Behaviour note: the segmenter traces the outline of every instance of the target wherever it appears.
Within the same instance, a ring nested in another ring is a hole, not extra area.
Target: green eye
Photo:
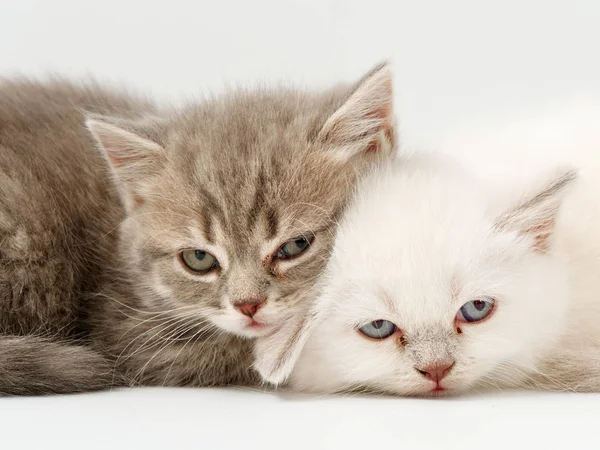
[[[208,272],[220,267],[217,259],[209,253],[201,250],[185,250],[180,253],[181,260],[185,266],[193,272],[202,273]]]
[[[277,253],[277,258],[282,259],[290,259],[295,257],[306,251],[313,241],[315,236],[310,236],[308,237],[299,237],[291,240],[287,242],[281,246]]]

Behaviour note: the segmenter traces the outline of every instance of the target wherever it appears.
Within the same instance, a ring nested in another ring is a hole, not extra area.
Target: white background
[[[124,83],[149,92],[162,99],[177,100],[193,94],[206,95],[233,86],[269,82],[283,82],[313,87],[356,78],[382,59],[391,59],[396,73],[397,109],[405,145],[433,147],[456,129],[478,123],[492,122],[522,111],[537,111],[577,98],[600,95],[600,2],[594,0],[412,1],[272,0],[234,1],[68,1],[0,0],[0,76],[43,75],[51,71],[74,76],[89,76]],[[520,394],[435,400],[359,398],[317,399],[231,390],[137,390],[133,391],[44,399],[0,399],[0,448],[173,448],[177,445],[202,449],[357,448],[401,448],[408,445],[420,448],[600,448],[600,397],[592,395]]]

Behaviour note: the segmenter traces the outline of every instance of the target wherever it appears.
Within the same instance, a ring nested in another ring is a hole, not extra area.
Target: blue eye
[[[220,267],[217,259],[210,253],[198,249],[194,250],[185,250],[180,253],[180,259],[187,268],[196,273],[206,273]]]
[[[456,320],[461,322],[474,323],[483,320],[491,314],[494,308],[494,300],[489,298],[484,299],[477,299],[466,303],[457,311]]]
[[[397,328],[395,324],[387,320],[377,320],[369,323],[358,329],[364,335],[370,338],[375,339],[385,339],[389,337],[396,332],[398,328]]]
[[[291,240],[287,242],[281,246],[277,253],[277,258],[282,259],[290,259],[303,253],[310,245],[314,239],[314,236],[309,236],[307,237],[299,237]]]

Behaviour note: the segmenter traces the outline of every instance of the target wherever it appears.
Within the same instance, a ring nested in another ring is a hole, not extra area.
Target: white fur
[[[451,393],[486,387],[531,386],[556,389],[600,391],[600,232],[600,126],[600,109],[586,108],[548,116],[504,128],[495,142],[493,133],[479,134],[452,151],[467,160],[471,172],[435,156],[415,156],[393,167],[376,170],[364,183],[340,227],[332,257],[323,281],[323,292],[316,305],[322,317],[312,329],[289,381],[292,389],[327,392],[359,388],[372,389],[404,395],[428,395],[436,384],[419,374],[414,367],[450,358],[457,363],[441,384]],[[566,161],[580,169],[576,182],[566,190],[566,184],[535,205],[518,210],[519,202],[531,198],[553,182],[535,181],[537,174]],[[495,297],[497,309],[487,320],[473,324],[462,324],[458,334],[454,318],[462,304],[482,296]],[[357,332],[357,327],[378,319],[390,320],[403,330],[407,345],[401,346],[396,335],[380,342],[366,339]],[[556,225],[550,229],[548,252],[535,247],[536,222],[542,226],[557,214]],[[513,210],[517,215],[506,222],[507,212]]]

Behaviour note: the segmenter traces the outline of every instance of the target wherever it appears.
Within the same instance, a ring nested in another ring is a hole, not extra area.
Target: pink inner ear
[[[116,156],[112,153],[111,152],[107,152],[108,159],[109,159],[112,166],[117,167],[121,167],[126,159],[121,157],[121,158]]]
[[[547,251],[549,246],[550,237],[554,224],[554,220],[550,220],[545,223],[539,225],[526,230],[524,232],[533,236],[534,240],[534,249],[540,251]]]
[[[136,206],[141,206],[145,203],[144,199],[141,198],[138,194],[134,194],[133,198]]]
[[[381,128],[385,136],[385,139],[389,142],[394,142],[394,130],[392,124],[392,98],[393,92],[391,80],[389,80],[385,87],[386,87],[388,101],[383,106],[374,109],[366,115],[369,118],[379,119],[383,121]],[[381,148],[381,143],[378,135],[367,148],[367,153],[379,151]]]
[[[133,162],[137,159],[139,159],[139,155],[128,153],[132,151],[131,148],[124,152],[122,148],[119,148],[119,151],[113,151],[111,147],[106,146],[107,151],[106,153],[110,161],[112,166],[119,168],[129,163]]]
[[[394,142],[394,131],[391,120],[391,103],[384,107],[376,109],[367,116],[383,120],[383,123],[381,129],[385,135],[385,139],[389,142]],[[377,135],[367,148],[366,153],[376,152],[381,149],[381,141],[378,135]]]
[[[371,153],[377,152],[381,150],[382,142],[378,135],[368,146],[366,152]],[[393,127],[387,121],[382,131],[384,132],[386,140],[389,142],[393,142],[394,136]]]
[[[380,143],[378,139],[375,139],[368,147],[366,151],[368,153],[374,153],[380,150]]]

